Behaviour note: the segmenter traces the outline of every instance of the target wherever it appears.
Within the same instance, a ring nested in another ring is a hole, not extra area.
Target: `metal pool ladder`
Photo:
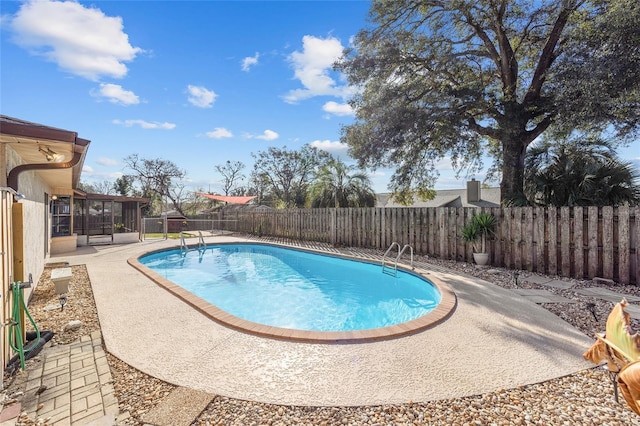
[[[188,250],[188,247],[185,240],[183,232],[180,232],[180,247],[181,255],[183,255],[184,256]]]
[[[397,242],[392,242],[392,243],[384,254],[381,265],[382,265],[382,272],[390,275],[397,276],[397,266],[404,252],[409,248],[410,254],[410,265],[413,270],[413,248],[408,243],[401,248]],[[397,247],[398,253],[394,260],[390,259],[387,259],[394,247]]]
[[[204,241],[202,232],[200,231],[198,231],[199,237],[198,246],[198,250],[202,250],[206,249],[206,245]]]
[[[181,230],[180,235],[180,250],[182,255],[185,255],[189,248],[186,243],[184,236],[184,234]],[[203,251],[206,249],[206,245],[204,241],[203,235],[201,231],[198,231],[199,236],[198,247],[198,251]]]

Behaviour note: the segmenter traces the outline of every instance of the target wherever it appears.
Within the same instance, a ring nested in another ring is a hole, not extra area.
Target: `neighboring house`
[[[97,194],[86,194],[77,190],[84,160],[91,141],[79,137],[76,132],[57,128],[0,115],[0,271],[2,286],[0,297],[1,314],[4,321],[11,316],[11,303],[13,299],[10,289],[13,282],[27,282],[31,276],[35,285],[39,280],[50,255],[76,250],[77,245],[88,244],[90,236],[106,233],[114,242],[113,235],[118,228],[140,228],[140,204],[147,200],[137,198],[108,196]],[[4,367],[9,358],[7,328],[3,328],[0,340],[0,362]],[[25,290],[25,301],[29,298],[33,289]]]
[[[405,206],[396,202],[391,199],[391,194],[386,193],[376,194],[376,203],[375,207],[500,207],[500,188],[481,188],[480,181],[472,180],[467,182],[467,189],[437,190],[434,199],[425,201],[417,200],[410,206]]]

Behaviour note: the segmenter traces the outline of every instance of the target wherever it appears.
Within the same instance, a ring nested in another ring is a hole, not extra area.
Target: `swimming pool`
[[[333,341],[387,337],[393,335],[404,334],[428,327],[444,319],[455,305],[455,297],[449,289],[418,274],[399,269],[396,276],[383,273],[380,264],[346,259],[339,257],[265,244],[219,244],[183,253],[178,249],[150,253],[129,262],[167,289],[218,321],[257,334],[306,340]]]

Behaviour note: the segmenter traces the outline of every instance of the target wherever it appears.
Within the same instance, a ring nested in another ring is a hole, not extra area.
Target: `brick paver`
[[[74,425],[82,426],[103,419],[115,419],[119,411],[112,384],[112,378],[102,345],[102,337],[100,332],[95,332],[88,336],[84,336],[78,341],[68,345],[61,345],[45,349],[42,356],[43,360],[42,367],[30,370],[23,404],[23,408],[32,420],[40,419],[53,426]]]

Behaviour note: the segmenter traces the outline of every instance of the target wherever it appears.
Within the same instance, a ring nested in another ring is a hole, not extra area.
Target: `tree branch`
[[[565,6],[561,9],[545,44],[538,62],[529,87],[524,99],[524,103],[530,103],[535,98],[539,97],[546,75],[547,71],[551,66],[556,57],[555,50],[568,20],[572,13],[576,11],[579,6],[582,5],[583,1],[570,0],[565,2]]]

